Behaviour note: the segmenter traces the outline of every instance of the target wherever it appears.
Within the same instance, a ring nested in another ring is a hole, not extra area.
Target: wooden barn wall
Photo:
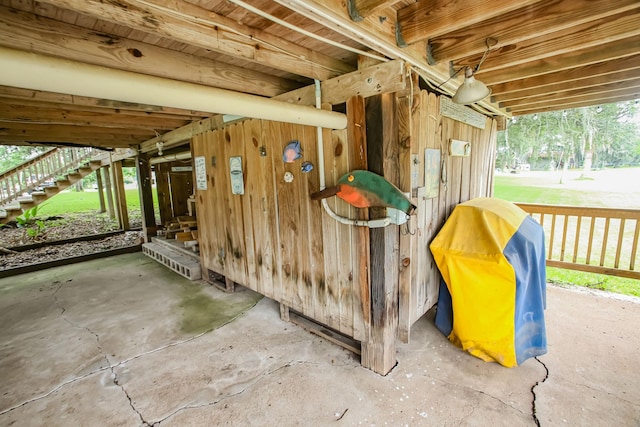
[[[473,198],[493,195],[493,177],[496,143],[496,121],[488,117],[483,130],[440,115],[439,110],[439,98],[435,95],[422,91],[416,94],[406,93],[397,95],[400,150],[400,181],[402,191],[412,191],[412,199],[417,208],[407,226],[402,226],[400,235],[399,318],[399,339],[408,343],[411,325],[428,311],[437,301],[440,276],[428,246],[456,205]],[[441,160],[439,194],[433,198],[424,197],[421,189],[427,184],[425,174],[425,149],[440,150]],[[448,147],[451,139],[471,142],[471,154],[467,157],[450,156]]]
[[[193,157],[204,157],[206,166],[207,190],[196,190],[201,256],[203,267],[278,301],[303,314],[358,340],[364,340],[366,332],[360,293],[369,281],[362,272],[362,248],[368,246],[367,235],[331,219],[323,211],[319,201],[311,201],[309,194],[319,190],[316,137],[316,128],[251,119],[194,137],[192,143]],[[346,142],[346,131],[324,131],[325,174],[327,187],[333,185],[341,175],[356,167],[357,163]],[[245,195],[232,195],[228,160],[232,156],[242,156]],[[303,151],[303,158],[293,163],[284,163],[282,157],[284,147],[292,140],[300,141]],[[356,210],[335,197],[328,204],[339,214],[355,218]],[[301,161],[311,161],[316,167],[309,173],[301,173]],[[291,183],[285,183],[284,172],[290,172],[294,178]]]
[[[360,341],[369,341],[370,312],[368,243],[369,233],[365,230],[340,224],[323,212],[320,202],[310,201],[309,194],[319,189],[315,128],[253,119],[229,125],[223,129],[201,134],[192,140],[193,157],[205,157],[207,190],[196,190],[201,254],[203,267],[276,300],[299,312]],[[479,129],[440,115],[438,97],[425,91],[395,93],[400,188],[411,193],[416,209],[408,224],[395,228],[400,236],[398,258],[385,262],[397,262],[399,267],[398,338],[408,342],[411,325],[436,303],[440,277],[428,247],[456,204],[476,197],[492,195],[496,136],[496,121],[487,117],[485,129]],[[364,168],[355,150],[347,144],[347,131],[324,130],[325,183],[330,186],[349,170]],[[423,197],[425,182],[425,152],[427,148],[440,150],[444,173],[440,170],[439,192],[435,198]],[[245,195],[233,195],[231,191],[229,161],[230,156],[242,156]],[[299,140],[303,149],[303,158],[291,164],[282,162],[283,149],[291,140]],[[367,213],[351,207],[336,197],[327,199],[332,209],[341,216],[353,218]],[[467,157],[450,157],[448,148],[451,138],[471,142],[471,154]],[[309,173],[301,173],[301,161],[311,161],[316,167]],[[290,184],[284,181],[284,172],[291,172],[295,179]]]

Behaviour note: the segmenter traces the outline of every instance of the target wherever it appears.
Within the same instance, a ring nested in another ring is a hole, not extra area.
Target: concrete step
[[[191,256],[188,256],[161,244],[151,242],[142,245],[142,252],[146,255],[171,269],[175,272],[190,280],[200,280],[202,277],[200,262],[196,260]]]

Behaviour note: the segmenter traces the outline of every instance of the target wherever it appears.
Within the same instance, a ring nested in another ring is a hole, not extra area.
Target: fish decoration
[[[410,215],[416,208],[406,196],[394,185],[381,176],[369,171],[363,170],[355,170],[342,176],[338,181],[337,185],[315,193],[311,194],[311,200],[318,200],[336,195],[351,205],[359,208],[378,207],[389,207],[397,209]]]
[[[311,171],[314,167],[312,163],[308,161],[306,161],[302,163],[301,168],[301,172],[303,173],[307,173]]]
[[[283,151],[283,161],[286,163],[292,163],[302,157],[302,153],[303,151],[300,144],[299,140],[293,140],[286,145]]]

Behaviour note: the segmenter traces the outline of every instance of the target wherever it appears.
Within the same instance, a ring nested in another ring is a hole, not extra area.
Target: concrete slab
[[[534,426],[533,409],[541,425],[640,426],[640,372],[636,362],[640,347],[640,302],[636,299],[613,298],[601,293],[549,287],[547,323],[549,354],[513,369],[481,361],[460,351],[435,329],[430,313],[414,326],[409,345],[398,345],[398,365],[386,378],[360,367],[357,356],[280,319],[278,304],[243,288],[230,295],[201,282],[191,282],[138,253],[62,267],[0,280],[0,426],[57,426],[82,425],[127,426],[150,425],[174,426],[249,425],[312,426],[333,425],[487,425]]]

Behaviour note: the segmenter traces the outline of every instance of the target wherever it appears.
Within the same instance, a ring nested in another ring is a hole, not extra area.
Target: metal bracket
[[[365,17],[361,16],[356,6],[356,0],[347,0],[347,5],[348,13],[353,22],[360,22],[365,19],[363,18]]]
[[[398,47],[405,48],[408,46],[402,35],[402,30],[400,22],[396,19],[395,32],[396,43]]]
[[[437,64],[437,62],[434,57],[433,54],[433,47],[430,40],[427,43],[426,51],[426,55],[427,63],[432,66]]]

